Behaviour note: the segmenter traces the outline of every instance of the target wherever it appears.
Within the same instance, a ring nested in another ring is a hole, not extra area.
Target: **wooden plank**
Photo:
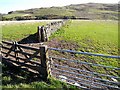
[[[29,61],[36,56],[37,56],[38,53],[40,53],[40,50],[38,50],[26,60],[25,63]]]
[[[13,50],[15,49],[15,46],[14,43],[8,52],[5,57],[8,57],[9,55],[12,51]]]
[[[17,53],[22,53],[25,56],[25,58],[28,58],[28,56],[26,55],[26,53],[24,53],[24,52],[19,45],[18,48],[21,51]],[[23,53],[24,53],[24,54]],[[27,54],[28,54],[28,53]]]
[[[8,55],[10,56],[14,58],[15,58],[15,56],[10,54]],[[7,53],[2,51],[3,52],[1,53],[6,55]]]
[[[21,48],[34,50],[38,50],[40,48],[31,47],[18,44],[16,45],[20,47],[21,47]],[[1,41],[7,44],[13,45],[13,43],[5,42],[7,41]]]
[[[13,45],[13,42],[3,41],[1,42],[8,45]]]
[[[31,54],[26,52],[16,51],[21,54],[26,55],[32,56],[34,54]],[[33,56],[36,58],[40,58],[40,56]],[[26,58],[29,59],[29,58],[30,57]]]
[[[29,70],[29,69],[21,67],[16,66],[13,62],[10,61],[10,59],[3,58],[2,64],[3,63],[8,66],[11,67],[15,67],[15,69],[20,68],[18,69],[24,70],[24,71],[33,73],[34,75],[38,75],[39,77],[39,71],[35,72]]]
[[[15,51],[19,53],[27,56],[27,55],[32,56],[32,54],[25,52],[19,51]],[[5,47],[3,46],[2,48],[9,50],[10,48]],[[35,58],[40,58],[40,56],[35,56]],[[14,53],[14,50],[10,50],[13,51]],[[7,53],[6,52],[6,54],[7,54]]]
[[[18,44],[17,46],[21,46],[19,47],[26,49],[35,50],[35,51],[39,49],[40,48],[31,47]]]
[[[26,63],[20,62],[10,59],[6,59],[6,61],[13,63],[20,67],[25,67],[31,69],[35,71],[41,72],[40,69],[41,67],[42,69],[41,65],[37,66],[31,65]],[[3,61],[4,61],[4,60],[3,59]]]
[[[2,48],[5,49],[9,50],[11,49],[2,45]],[[13,51],[13,50],[12,49],[12,51]]]
[[[31,61],[27,61],[32,64],[36,64],[38,67],[40,64],[40,62],[32,60]],[[16,57],[19,59],[25,61],[26,59],[20,57]],[[15,57],[15,56],[10,54],[9,56],[13,57],[14,59]],[[6,53],[2,51],[3,54],[7,54]]]

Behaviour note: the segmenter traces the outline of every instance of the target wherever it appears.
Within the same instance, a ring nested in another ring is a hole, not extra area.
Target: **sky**
[[[118,0],[0,0],[0,13],[8,13],[9,11],[22,10],[34,8],[48,7],[57,6],[63,6],[73,4],[90,3],[88,2],[99,3],[117,3],[120,1]]]

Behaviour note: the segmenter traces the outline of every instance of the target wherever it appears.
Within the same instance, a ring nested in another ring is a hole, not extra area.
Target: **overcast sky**
[[[117,3],[120,1],[118,0],[0,0],[0,13],[6,13],[10,11],[21,10],[35,8],[45,7],[58,6],[63,6],[73,4],[90,3],[88,2],[101,3]]]

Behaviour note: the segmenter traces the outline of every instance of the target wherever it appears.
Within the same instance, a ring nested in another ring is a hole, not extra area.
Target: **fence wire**
[[[52,72],[58,75],[55,77],[59,78],[59,75],[62,75],[68,77],[67,80],[70,81],[68,80],[76,82],[81,86],[79,87],[86,86],[88,90],[89,87],[90,89],[93,88],[98,88],[100,89],[102,85],[104,88],[101,89],[109,89],[110,87],[110,90],[112,89],[119,90],[120,88],[119,89],[120,81],[119,83],[120,78],[120,77],[119,77],[115,75],[109,75],[105,73],[106,74],[96,72],[94,71],[90,71],[77,68],[69,66],[70,65],[60,65],[55,63],[51,65],[55,67],[53,69],[52,67]],[[87,62],[79,60],[75,60],[71,59],[63,58],[55,56],[49,56],[49,58],[54,60],[55,61],[63,62],[65,61],[70,63],[72,62],[79,65],[79,64],[92,66],[101,67],[104,69],[106,68],[107,70],[107,68],[111,70],[118,71],[120,70],[120,68],[118,67],[117,67],[110,65],[111,66],[99,64]],[[97,54],[85,52],[81,52],[70,50],[64,50],[56,48],[48,48],[48,50],[53,51],[62,52],[62,53],[64,52],[72,54],[78,54],[88,56],[103,57],[103,58],[114,59],[119,60],[120,58],[120,56],[111,55]],[[82,72],[83,73],[79,73],[73,72],[76,71]],[[116,79],[118,80],[117,82],[112,80],[112,79]],[[91,74],[89,75],[82,74],[84,73]],[[83,81],[88,82],[86,83],[84,83],[80,81]],[[103,79],[102,77],[107,77]],[[92,80],[94,81],[90,81],[90,79]],[[101,85],[101,86],[97,86],[97,85]],[[72,69],[73,71],[71,71]],[[85,78],[82,78],[83,77]],[[89,85],[88,83],[89,82]]]

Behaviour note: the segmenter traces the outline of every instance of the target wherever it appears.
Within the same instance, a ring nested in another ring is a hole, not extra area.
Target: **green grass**
[[[109,55],[118,55],[118,22],[116,21],[94,21],[96,20],[90,21],[82,21],[76,20],[78,21],[73,20],[71,21],[69,21],[69,22],[66,26],[62,28],[57,32],[50,37],[50,41],[51,40],[55,38],[57,39],[55,40],[61,41],[65,41],[66,43],[72,42],[71,45],[71,46],[75,43],[80,47],[77,47],[69,48],[70,49],[85,52],[95,53]],[[82,60],[86,62],[94,63],[99,64],[110,66],[117,67],[119,67],[119,60],[117,59],[111,59],[107,58],[97,57],[82,55],[76,55],[76,56],[78,60]],[[114,75],[119,76],[118,74],[111,71],[111,69],[107,69],[106,70],[103,68],[99,68],[95,66],[93,66],[90,68],[97,71],[97,72]],[[63,48],[64,46],[64,49],[68,49],[68,47],[66,44],[66,48],[64,43],[61,43],[61,47],[58,48]],[[86,58],[81,58],[81,57],[85,57]],[[68,58],[67,56],[66,58]],[[106,71],[108,70],[108,72]]]
[[[18,17],[25,15],[26,14],[18,13],[13,13],[15,14],[4,15],[5,18],[9,18]]]
[[[111,54],[117,55],[118,53],[118,26],[118,22],[116,21],[74,21],[74,20],[69,22],[68,26],[65,27],[60,30],[53,35],[52,34],[51,38],[55,38],[56,37],[60,39],[61,40],[71,41],[76,42],[82,47],[80,48],[84,48],[86,52],[87,51],[96,53]]]
[[[26,10],[26,12],[26,13],[24,11],[18,11],[14,13],[2,16],[5,18],[8,18],[21,17],[19,16],[23,17],[25,15],[27,14],[25,13],[29,14],[31,16],[38,16],[51,15],[65,16],[73,16],[75,11],[73,10],[62,8],[57,7],[54,7],[50,8],[45,8],[37,9],[33,11]],[[33,12],[33,14],[28,13],[29,12]],[[22,13],[21,14],[21,12],[22,12]]]
[[[37,31],[37,27],[39,26],[41,26],[47,23],[45,22],[35,22],[31,23],[18,23],[8,24],[2,25],[2,33],[3,37],[1,38],[8,40],[16,40],[17,41],[26,37],[32,34],[35,34]]]
[[[74,10],[72,10],[61,8],[56,8],[58,7],[54,8],[55,7],[51,8],[47,8],[39,9],[34,12],[34,15],[43,15],[41,16],[48,15],[52,15],[65,16],[71,16],[75,14],[73,14]]]
[[[72,85],[67,84],[64,82],[57,80],[54,78],[50,78],[47,80],[49,80],[48,84],[47,82],[39,81],[41,82],[36,81],[38,82],[33,82],[28,84],[24,83],[14,84],[15,85],[10,84],[4,85],[2,87],[3,89],[6,88],[12,89],[10,88],[14,89],[19,88],[20,89],[21,88],[22,89],[26,88],[30,89],[28,88],[33,89],[41,89],[39,90],[43,89],[41,90],[53,89],[57,89],[58,88],[60,90],[64,90],[62,89],[67,90],[69,89],[67,88],[74,90],[82,90]],[[4,78],[3,79],[4,81]]]
[[[37,89],[44,90],[51,89],[55,89],[64,90],[62,89],[67,90],[69,89],[67,88],[74,90],[80,90],[82,89],[78,88],[77,87],[66,83],[52,77],[48,78],[48,81],[44,82],[45,81],[37,81],[29,83],[24,83],[26,82],[21,83],[23,82],[19,83],[17,82],[21,81],[16,79],[17,80],[15,80],[9,76],[3,76],[2,81],[3,82],[2,86],[3,90],[7,88],[12,89]]]
[[[57,40],[61,41],[63,40],[67,42],[74,42],[78,44],[79,46],[80,47],[76,49],[79,51],[81,51],[81,50],[85,52],[99,53],[111,55],[117,55],[118,53],[118,22],[116,21],[78,21],[73,20],[71,21],[70,21],[63,27],[57,32],[50,37],[51,41],[53,38],[57,38]],[[28,35],[36,33],[37,29],[37,26],[40,25],[45,24],[40,22],[41,23],[28,23],[3,25],[2,28],[3,35],[3,39],[12,40],[18,40],[22,39]],[[8,84],[2,87],[8,88],[6,87],[17,88],[22,87],[22,88],[26,87],[35,88],[44,88],[48,87],[52,88],[69,87],[60,82],[55,80],[51,80],[50,83],[40,82],[34,82],[29,84],[23,83],[14,85]],[[99,64],[112,66],[119,67],[119,65],[118,60],[112,59],[99,58],[89,57],[91,61],[92,62]],[[106,71],[104,68],[100,69],[96,67],[92,67],[98,72],[106,73]],[[6,83],[8,83],[12,80],[10,79],[12,78],[8,77],[3,78],[5,79]],[[107,72],[107,74],[109,74],[119,76],[115,73],[110,71],[111,72]],[[64,49],[66,49],[65,47]]]
[[[5,90],[7,89],[5,88],[14,90],[18,89],[22,89],[20,90],[25,89],[36,90],[40,89],[38,90],[56,89],[54,90],[58,89],[61,90],[65,89],[63,90],[68,90],[68,88],[72,90],[81,90],[81,89],[76,87],[76,86],[71,85],[61,81],[53,77],[51,77],[49,76],[48,80],[45,82],[40,79],[40,77],[34,78],[33,77],[35,76],[31,75],[31,73],[30,72],[26,72],[20,69],[15,68],[13,73],[12,71],[12,74],[8,74],[8,72],[11,73],[11,68],[3,64],[2,65],[3,72],[2,75],[2,86],[3,90],[5,89]],[[30,79],[32,79],[32,83],[31,81]]]
[[[114,14],[118,14],[118,12],[116,11],[104,10],[100,10],[92,9],[89,11],[96,13],[105,13]]]

